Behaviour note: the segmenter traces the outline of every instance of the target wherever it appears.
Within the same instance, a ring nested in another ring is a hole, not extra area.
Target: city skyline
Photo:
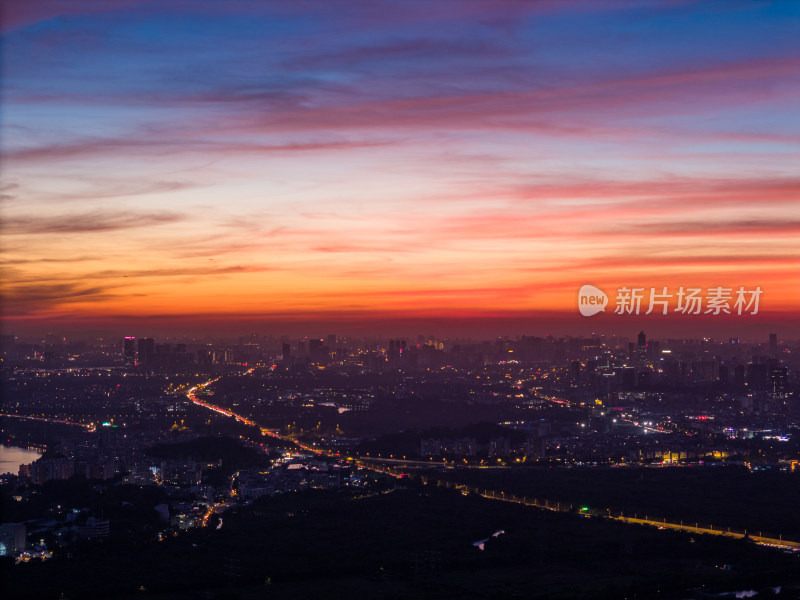
[[[310,4],[181,2],[9,3],[3,9],[2,159],[3,330],[25,335],[55,331],[210,333],[398,333],[406,331],[465,336],[603,333],[762,338],[774,330],[787,337],[800,335],[797,197],[800,6],[796,3],[696,2],[479,2]],[[622,287],[763,288],[758,315],[578,315],[576,295],[584,283],[612,292]]]

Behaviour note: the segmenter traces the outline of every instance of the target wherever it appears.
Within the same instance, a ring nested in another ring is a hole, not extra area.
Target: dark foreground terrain
[[[411,487],[361,498],[347,493],[312,491],[261,499],[249,506],[232,509],[222,515],[222,527],[214,516],[208,527],[183,533],[167,541],[128,545],[109,540],[81,548],[70,558],[56,558],[47,562],[3,567],[2,598],[63,598],[371,598],[693,598],[701,593],[750,589],[762,591],[758,597],[776,597],[769,588],[782,585],[781,597],[798,598],[793,586],[800,580],[800,556],[738,540],[690,535],[529,508],[411,482]],[[472,543],[488,538],[483,552]]]
[[[430,480],[449,481],[478,488],[585,507],[604,515],[608,509],[615,514],[636,515],[678,522],[695,523],[738,531],[800,540],[800,513],[797,508],[800,497],[800,474],[772,470],[751,472],[741,466],[669,467],[582,468],[453,469],[425,473]]]

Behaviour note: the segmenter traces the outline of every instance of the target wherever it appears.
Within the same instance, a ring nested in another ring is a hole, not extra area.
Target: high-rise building
[[[743,387],[745,383],[745,365],[737,365],[734,370],[734,382],[737,387]]]
[[[313,362],[325,362],[329,357],[330,348],[323,345],[323,339],[311,339],[309,342],[309,354]]]
[[[769,391],[773,393],[773,397],[784,398],[788,397],[789,389],[788,374],[788,370],[786,366],[781,366],[777,360],[770,360],[768,365]]]
[[[648,347],[646,335],[642,330],[638,335],[637,342],[637,352],[641,360],[647,356]]]
[[[150,369],[153,365],[153,358],[155,354],[155,340],[152,338],[140,338],[137,343],[138,357],[138,364]]]
[[[0,526],[0,556],[14,556],[15,553],[24,551],[26,547],[26,525],[23,523],[5,523]]]
[[[777,358],[778,351],[777,350],[777,333],[769,333],[769,358],[773,359]]]
[[[136,364],[136,338],[133,336],[125,336],[123,343],[123,356],[125,367],[134,367]]]

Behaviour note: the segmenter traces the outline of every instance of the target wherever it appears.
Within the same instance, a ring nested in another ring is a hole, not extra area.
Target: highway
[[[362,456],[343,459],[356,466],[395,477],[419,477],[423,482],[459,490],[466,494],[473,493],[488,499],[516,503],[543,509],[564,512],[577,512],[586,517],[606,519],[643,526],[652,526],[662,530],[677,530],[692,533],[724,536],[739,539],[747,537],[757,544],[800,552],[800,542],[781,538],[774,538],[743,532],[732,531],[728,528],[694,525],[682,522],[677,523],[638,517],[638,514],[631,517],[609,509],[593,509],[586,507],[580,507],[564,502],[519,496],[503,491],[480,489],[449,481],[434,479],[415,474],[397,473],[386,462],[398,466],[442,466],[443,463]],[[188,390],[187,396],[194,404],[235,419],[247,425],[257,426],[255,422],[232,411],[198,399],[196,395],[198,388],[202,389],[221,378],[217,377]],[[340,453],[306,445],[294,439],[271,432],[265,428],[260,428],[261,434],[292,444],[305,451],[335,459],[342,459]],[[244,374],[250,374],[255,370],[251,368]]]
[[[0,411],[0,417],[7,417],[28,420],[34,420],[49,423],[81,427],[88,430],[90,433],[96,431],[96,426],[93,422],[89,424],[73,422],[54,418],[39,417],[4,413]]]
[[[714,528],[712,524],[708,527],[701,527],[698,522],[694,525],[679,523],[674,523],[643,518],[616,516],[606,516],[610,519],[634,524],[655,526],[661,529],[668,529],[700,534],[717,535],[739,539],[747,537],[758,544],[783,548],[788,548],[800,550],[800,542],[784,539],[781,537],[777,539],[759,535],[752,535],[747,532],[741,532],[731,531],[730,528]]]
[[[342,457],[340,453],[312,446],[307,445],[288,436],[283,436],[273,432],[266,428],[260,427],[252,420],[231,410],[223,408],[211,403],[201,400],[197,396],[197,391],[205,388],[221,378],[220,376],[197,385],[187,390],[186,396],[192,403],[221,415],[233,418],[242,423],[250,426],[259,427],[261,434],[293,445],[303,451],[318,455],[322,455],[334,459],[344,460],[357,466],[394,477],[399,478],[404,475],[393,472],[391,468],[376,464],[368,464],[360,458]],[[251,374],[255,369],[251,368],[242,374]],[[364,460],[371,460],[368,456]],[[425,466],[432,466],[426,462]]]
[[[644,526],[652,526],[662,530],[676,530],[690,533],[714,535],[739,539],[748,538],[757,544],[796,551],[800,551],[800,542],[779,537],[775,538],[764,536],[759,532],[735,531],[730,528],[716,527],[712,525],[702,526],[698,523],[684,522],[675,523],[664,520],[650,519],[646,514],[643,518],[636,515],[632,517],[613,512],[609,509],[594,509],[587,507],[580,507],[564,502],[520,496],[502,491],[487,490],[447,481],[422,478],[428,483],[459,490],[466,494],[473,493],[489,499],[515,503],[560,512],[576,512],[586,517],[603,519]]]
[[[203,389],[220,379],[221,375],[189,389],[186,394],[188,399],[195,404],[223,415],[231,417],[244,424],[251,426],[256,426],[255,422],[228,409],[225,409],[197,398],[196,394],[198,389]],[[255,370],[251,368],[243,374],[250,374]]]

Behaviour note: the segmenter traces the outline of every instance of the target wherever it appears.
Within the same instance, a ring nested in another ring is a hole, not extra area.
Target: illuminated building
[[[126,367],[130,368],[136,366],[136,338],[133,336],[125,336],[123,344],[123,353],[124,363]]]
[[[26,525],[23,523],[5,523],[0,526],[0,556],[12,556],[17,552],[21,552],[25,550],[26,544]]]

